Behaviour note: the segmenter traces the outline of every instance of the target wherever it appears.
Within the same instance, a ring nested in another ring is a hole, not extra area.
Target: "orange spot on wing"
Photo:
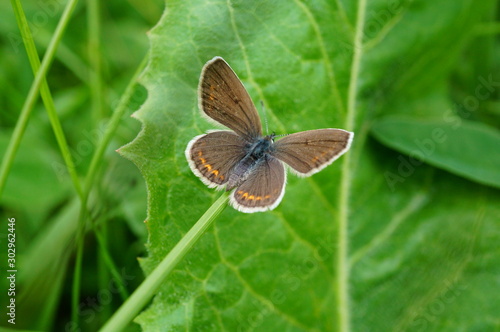
[[[242,199],[246,199],[248,197],[248,193],[246,191],[241,197]]]
[[[236,193],[240,195],[243,194],[243,191],[240,190]]]
[[[200,157],[199,159],[201,162],[201,163],[205,164],[206,163],[206,159]]]
[[[257,196],[256,199],[257,201],[262,200],[262,196]]]
[[[210,171],[212,168],[212,166],[208,164],[206,164],[204,165],[202,166],[206,168]]]
[[[253,195],[251,195],[249,196],[248,197],[249,200],[254,200],[255,198],[255,196]]]
[[[265,194],[264,199],[268,199],[272,196],[269,195],[266,195]]]
[[[224,180],[225,177],[222,175],[221,175],[218,177],[222,180]]]
[[[203,154],[201,150],[199,151],[198,152],[198,156],[202,156],[202,154]]]
[[[215,175],[216,177],[219,173],[219,171],[218,170],[214,170],[210,173],[216,174]]]

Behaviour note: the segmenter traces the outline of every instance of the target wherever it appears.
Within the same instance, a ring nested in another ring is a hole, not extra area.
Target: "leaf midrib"
[[[342,167],[341,183],[339,191],[338,240],[338,246],[336,266],[337,276],[334,288],[337,292],[337,331],[346,332],[350,331],[349,283],[348,238],[348,228],[349,198],[351,190],[351,181],[352,177],[351,172],[351,160],[352,150],[344,156]],[[357,10],[355,32],[353,47],[354,51],[351,66],[351,71],[348,90],[348,95],[347,112],[345,125],[345,129],[349,131],[354,131],[354,123],[356,116],[356,101],[358,89],[358,82],[363,46],[363,34],[366,11],[366,0],[359,0]]]

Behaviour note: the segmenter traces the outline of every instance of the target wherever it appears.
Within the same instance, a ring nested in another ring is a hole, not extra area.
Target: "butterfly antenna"
[[[261,106],[264,119],[265,122],[266,134],[270,133],[269,132],[268,125],[267,116],[264,104],[265,103],[261,100],[260,102]]]

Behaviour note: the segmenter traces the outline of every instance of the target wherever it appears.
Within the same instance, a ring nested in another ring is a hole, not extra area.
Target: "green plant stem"
[[[127,108],[129,102],[133,94],[139,75],[141,74],[148,62],[149,57],[147,53],[136,70],[120,100],[118,105],[107,125],[104,135],[92,157],[88,172],[86,176],[84,187],[84,195],[88,196],[94,182],[98,167],[101,164],[104,153],[109,144]]]
[[[72,301],[71,322],[77,326],[79,326],[79,302],[81,274],[81,270],[83,258],[83,235],[77,237],[77,241],[75,263],[72,284]],[[84,206],[80,206],[80,217],[85,210]]]
[[[72,287],[72,321],[78,325],[78,318],[80,291],[80,280],[81,266],[83,251],[83,239],[85,228],[85,222],[87,218],[87,207],[88,197],[97,174],[98,168],[101,163],[105,151],[115,132],[133,94],[137,82],[137,78],[144,69],[148,61],[147,53],[141,63],[136,70],[120,100],[120,101],[107,126],[103,137],[93,155],[85,181],[83,191],[83,198],[81,204],[77,232],[76,237],[77,255],[75,263],[74,275]]]
[[[92,69],[90,67],[75,51],[65,44],[64,40],[59,44],[57,52],[55,56],[59,63],[64,66],[73,73],[73,75],[85,85],[90,86],[90,82],[89,73]],[[50,33],[44,30],[38,30],[37,39],[40,45],[47,45],[50,41],[51,37]]]
[[[89,38],[88,39],[89,61],[91,69],[90,74],[90,82],[92,106],[92,111],[93,123],[97,125],[104,116],[103,104],[103,89],[101,67],[100,29],[100,14],[99,1],[95,0],[87,0],[88,16],[87,14],[88,34]]]
[[[351,191],[352,171],[351,152],[344,156],[342,167],[342,173],[339,196],[339,217],[338,246],[336,266],[337,275],[335,289],[337,289],[337,308],[336,312],[338,325],[336,330],[340,332],[350,332],[349,279],[350,269],[348,259],[348,229],[349,207],[349,199]],[[348,92],[347,114],[345,126],[346,130],[354,131],[356,115],[356,102],[358,87],[358,80],[363,49],[363,35],[366,6],[366,0],[359,0],[357,9],[356,28],[353,46],[354,51],[353,55]]]
[[[31,112],[38,97],[38,93],[41,85],[47,73],[55,54],[56,50],[68,23],[72,13],[77,4],[77,0],[70,0],[66,6],[54,33],[54,35],[48,47],[45,55],[37,72],[25,102],[21,111],[21,113],[8,146],[0,168],[0,195],[2,194],[6,181],[9,172],[28,122]]]
[[[108,251],[109,244],[108,243],[109,234],[108,230],[109,222],[98,223],[96,219],[92,221],[93,226],[92,230],[96,237],[98,242],[99,252],[96,263],[97,269],[97,284],[100,289],[109,289],[114,293],[117,288],[123,302],[129,297],[129,293],[127,292],[122,279],[118,272],[111,256]],[[104,309],[102,313],[104,317],[110,317],[115,309],[108,305],[103,308]],[[103,221],[110,221],[107,218]]]
[[[107,229],[104,228],[102,231],[96,228],[94,232],[99,243],[100,253],[99,257],[103,260],[104,264],[112,275],[112,280],[117,287],[121,297],[124,302],[129,296],[128,292],[125,286],[124,281],[119,272],[107,248],[108,247],[106,239],[106,235],[102,233],[107,233]],[[101,227],[107,227],[107,223],[103,223]],[[107,279],[105,281],[107,284]]]
[[[69,151],[69,148],[57,114],[52,96],[45,77],[42,77],[40,89],[40,93],[45,106],[57,141],[62,155],[76,191],[81,199],[83,193],[73,160]],[[40,61],[26,17],[21,4],[19,0],[11,0],[11,2],[27,53],[35,77],[40,68]]]
[[[134,319],[140,311],[154,295],[176,265],[181,261],[194,245],[212,224],[215,219],[218,215],[225,207],[229,197],[229,192],[224,192],[221,196],[205,213],[174,247],[153,271],[101,329],[100,331],[120,331],[124,329],[132,319]]]

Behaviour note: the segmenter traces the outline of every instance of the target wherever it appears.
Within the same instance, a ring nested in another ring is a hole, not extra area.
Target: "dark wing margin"
[[[255,106],[242,83],[235,73],[225,61],[220,57],[216,57],[206,63],[202,71],[199,84],[199,107],[209,118],[233,130],[238,134],[248,140],[262,135],[261,122]]]
[[[286,182],[286,173],[283,164],[277,159],[271,156],[265,156],[255,167],[252,172],[244,182],[232,192],[230,199],[230,203],[235,209],[246,213],[261,212],[274,209],[281,201],[284,194],[284,189]]]
[[[233,167],[245,156],[245,152],[244,148],[246,143],[242,138],[233,132],[229,131],[214,131],[207,134],[200,135],[195,137],[189,142],[185,152],[189,165],[194,174],[200,178],[203,182],[211,188],[215,187],[220,190],[229,178],[230,173]]]
[[[288,135],[278,140],[274,144],[274,149],[271,154],[288,165],[298,176],[309,176],[318,172],[329,165],[343,154],[349,149],[353,139],[354,133],[339,129],[333,129],[320,129],[301,132]]]

